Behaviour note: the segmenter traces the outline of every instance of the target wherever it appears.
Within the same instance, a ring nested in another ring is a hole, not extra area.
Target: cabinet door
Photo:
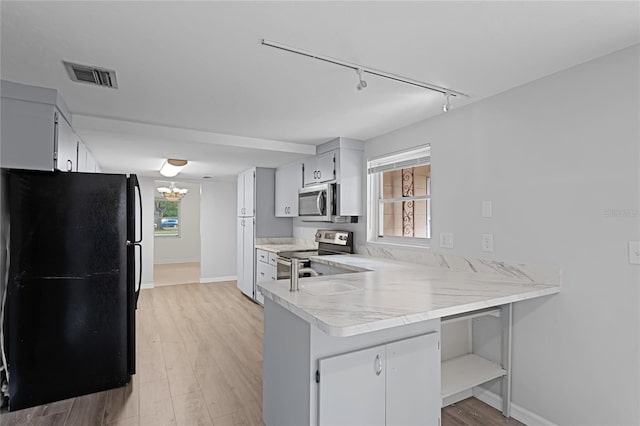
[[[437,426],[439,422],[441,409],[441,388],[440,363],[439,334],[436,332],[388,344],[386,348],[386,425],[418,425]]]
[[[255,170],[250,170],[246,172],[244,180],[244,198],[245,216],[255,216],[255,209],[254,205],[255,195]]]
[[[320,426],[333,425],[385,425],[385,345],[319,360],[319,368],[320,376],[318,409],[319,417],[318,421]]]
[[[238,218],[238,226],[237,245],[238,249],[237,258],[237,286],[243,293],[250,297],[254,298],[254,270],[255,266],[254,251],[254,218]]]
[[[298,190],[303,187],[302,165],[301,161],[278,168],[275,173],[275,217],[298,217]]]
[[[243,292],[252,298],[255,297],[254,277],[255,265],[255,252],[254,241],[255,219],[252,217],[244,218],[244,232],[243,251],[244,257],[243,278],[244,282],[243,287]]]
[[[303,176],[303,186],[311,185],[317,182],[317,173],[316,160],[316,156],[315,156],[304,159],[303,164],[304,169]]]
[[[316,156],[316,162],[317,176],[316,181],[320,183],[333,180],[336,178],[335,167],[335,151],[331,151]]]
[[[237,216],[243,217],[245,209],[244,202],[244,179],[245,173],[240,173],[237,178]]]
[[[94,172],[93,165],[89,166],[88,161],[88,151],[84,143],[78,140],[77,145],[77,158],[76,171],[81,172]]]
[[[76,171],[77,169],[77,148],[78,140],[70,125],[67,122],[59,113],[58,116],[56,149],[56,169],[67,172]]]
[[[245,283],[244,274],[244,241],[245,219],[241,217],[237,219],[237,286],[241,291],[245,292],[243,288]]]

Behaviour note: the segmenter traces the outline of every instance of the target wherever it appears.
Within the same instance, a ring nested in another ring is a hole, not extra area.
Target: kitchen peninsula
[[[350,268],[354,273],[300,279],[301,291],[290,292],[288,280],[261,282],[257,285],[265,297],[263,417],[266,425],[395,424],[438,424],[443,398],[503,376],[504,414],[509,415],[510,373],[511,308],[515,302],[559,293],[559,279],[520,265],[510,265],[500,262],[462,259],[466,267],[450,268],[444,258],[441,268],[357,255],[337,255],[311,258],[315,262]],[[473,354],[440,364],[440,331],[442,323],[479,315],[501,316],[503,359],[500,365]]]

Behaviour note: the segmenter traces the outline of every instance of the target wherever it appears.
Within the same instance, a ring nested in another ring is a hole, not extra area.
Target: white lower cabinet
[[[318,421],[321,426],[337,425],[439,425],[441,403],[440,386],[440,357],[439,334],[435,332],[365,349],[325,358],[319,360],[319,390]]]
[[[272,280],[277,280],[277,267],[275,261],[276,254],[259,249],[256,249],[256,282]],[[264,304],[264,297],[260,291],[256,289],[256,299],[259,303]]]

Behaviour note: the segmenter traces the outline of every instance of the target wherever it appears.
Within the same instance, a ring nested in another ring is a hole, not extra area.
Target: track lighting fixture
[[[443,111],[445,112],[449,112],[451,108],[450,99],[451,94],[447,92],[446,94],[445,92],[445,102],[443,105]]]
[[[359,82],[357,86],[357,90],[362,90],[366,88],[367,86],[367,82],[362,79],[362,74],[363,70],[361,69],[357,69],[356,71],[358,75]]]
[[[450,109],[449,97],[471,97],[467,94],[426,82],[416,80],[373,68],[363,66],[358,64],[327,56],[321,55],[308,51],[292,47],[276,42],[262,39],[260,44],[273,48],[329,63],[343,67],[352,69],[356,71],[359,78],[359,83],[356,89],[361,90],[367,87],[366,81],[362,80],[362,73],[367,73],[379,77],[441,93],[447,97],[446,112]]]

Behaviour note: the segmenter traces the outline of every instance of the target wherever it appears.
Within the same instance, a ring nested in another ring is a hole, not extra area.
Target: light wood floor
[[[137,312],[137,372],[129,386],[0,415],[0,424],[5,425],[149,425],[262,425],[261,405],[262,399],[262,308],[246,299],[236,288],[235,282],[177,285],[142,291]],[[443,409],[443,426],[521,425],[477,400],[471,398]]]
[[[200,262],[190,262],[188,263],[154,264],[154,286],[159,287],[169,285],[200,283]]]

